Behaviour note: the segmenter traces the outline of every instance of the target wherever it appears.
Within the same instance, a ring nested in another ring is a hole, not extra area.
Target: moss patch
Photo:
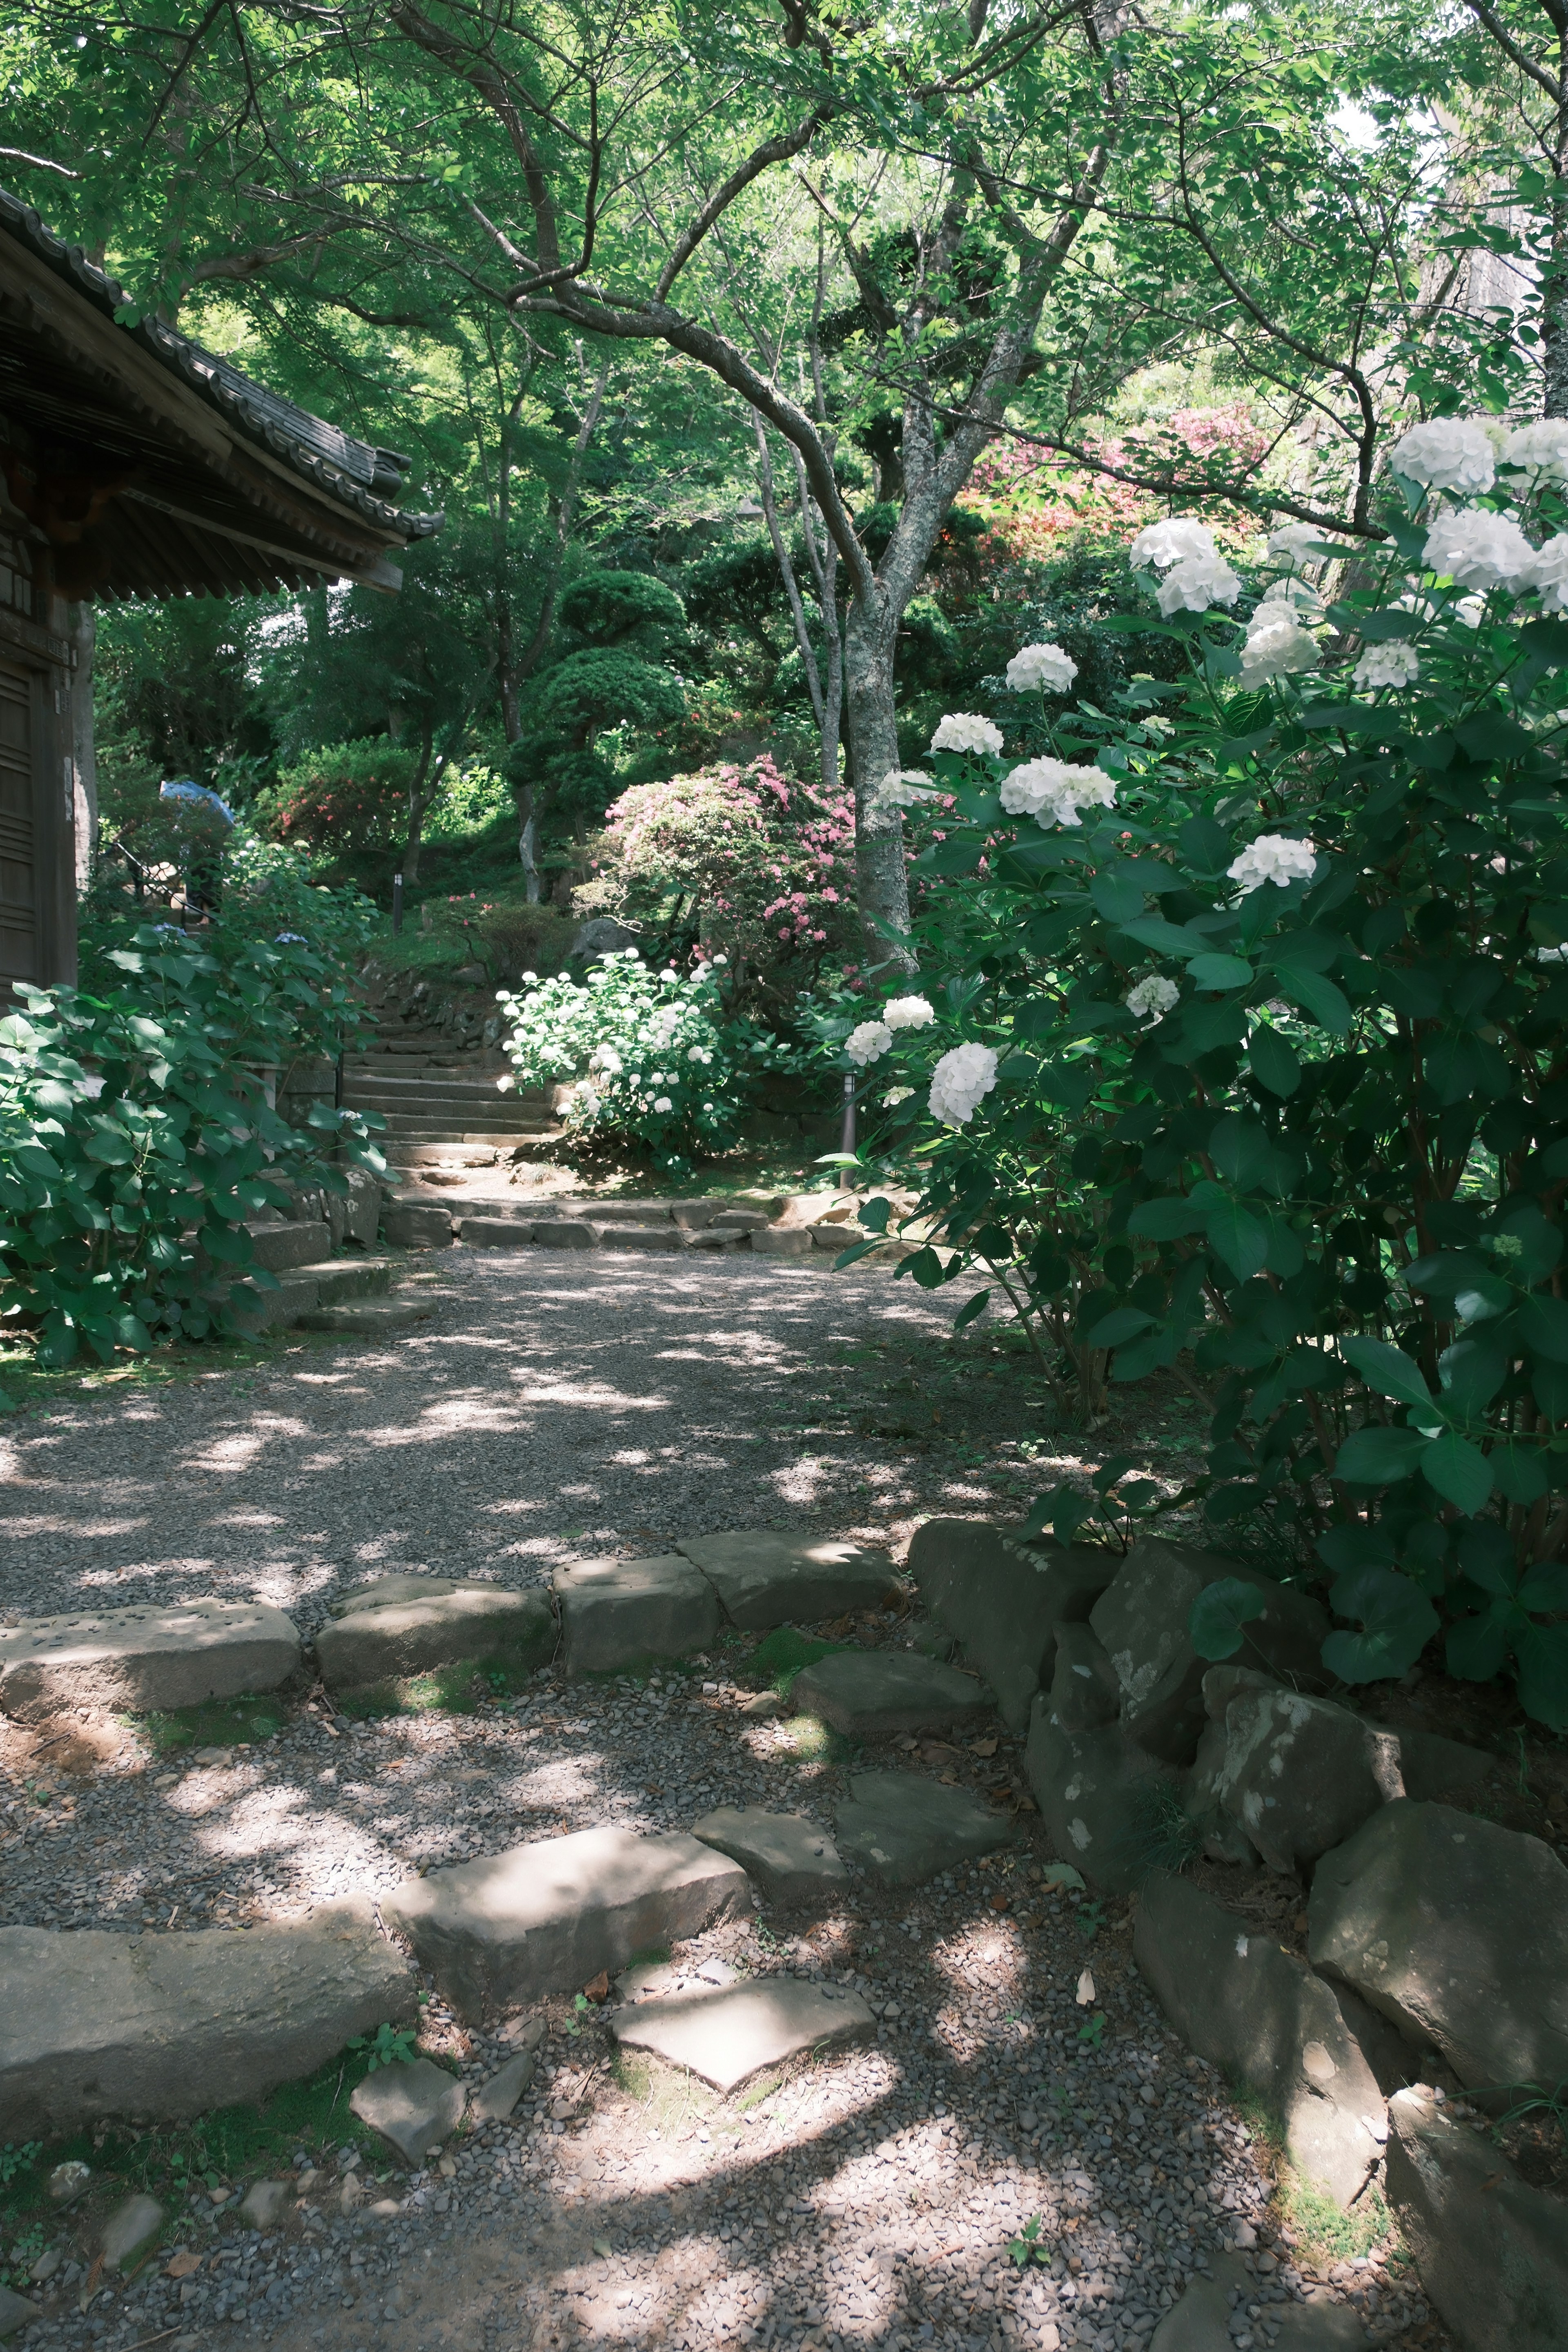
[[[259,1697],[243,1694],[232,1700],[206,1702],[186,1709],[124,1718],[128,1725],[141,1730],[155,1752],[161,1755],[205,1747],[229,1747],[268,1739],[280,1730],[288,1718],[288,1709],[277,1694]]]
[[[333,1693],[333,1703],[342,1715],[357,1721],[398,1716],[418,1716],[434,1710],[468,1716],[521,1693],[529,1687],[539,1661],[531,1655],[507,1654],[484,1660],[455,1663],[416,1676],[390,1679]]]
[[[852,1645],[815,1639],[786,1624],[773,1630],[760,1643],[748,1660],[749,1670],[764,1678],[780,1696],[787,1696],[796,1675],[824,1657],[840,1652]]]

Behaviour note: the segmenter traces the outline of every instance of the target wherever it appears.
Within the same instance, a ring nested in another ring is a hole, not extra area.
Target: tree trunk
[[[1560,93],[1552,144],[1552,174],[1548,197],[1551,224],[1549,247],[1542,276],[1542,329],[1543,351],[1543,416],[1554,418],[1568,416],[1568,41],[1559,40],[1557,60]]]
[[[867,958],[875,966],[892,961],[910,973],[917,966],[907,940],[910,915],[900,812],[879,788],[900,765],[896,726],[893,659],[899,614],[879,583],[869,597],[857,597],[850,605],[845,635],[844,663],[847,736],[857,806],[857,878],[858,908]]]
[[[70,699],[71,750],[74,775],[75,861],[77,891],[83,895],[90,886],[97,856],[99,811],[95,758],[94,691],[95,610],[89,601],[70,608],[70,636],[77,658]]]
[[[408,823],[401,868],[405,885],[418,880],[423,821],[433,794],[426,792],[426,780],[430,769],[433,749],[433,735],[426,730],[422,737],[419,761],[409,786],[407,799]]]

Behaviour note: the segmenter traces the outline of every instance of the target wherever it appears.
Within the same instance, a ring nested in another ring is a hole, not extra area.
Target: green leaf
[[[1255,976],[1253,966],[1243,958],[1217,953],[1204,953],[1193,958],[1188,966],[1189,978],[1197,988],[1213,991],[1225,991],[1248,986]]]
[[[1482,1509],[1493,1488],[1492,1465],[1479,1448],[1451,1430],[1430,1442],[1420,1459],[1422,1474],[1439,1495],[1470,1517]]]
[[[1520,1632],[1516,1643],[1517,1683],[1521,1701],[1528,1716],[1559,1735],[1568,1731],[1568,1626],[1531,1626]]]
[[[992,1289],[988,1287],[972,1297],[955,1318],[952,1328],[956,1331],[965,1328],[984,1312],[993,1295]]]
[[[1335,1631],[1325,1639],[1321,1653],[1324,1664],[1344,1683],[1354,1685],[1405,1674],[1439,1627],[1438,1616],[1429,1599],[1407,1578],[1378,1565],[1353,1570],[1337,1580],[1330,1593],[1333,1611],[1360,1626],[1360,1632]]]
[[[1396,1483],[1413,1475],[1429,1442],[1418,1431],[1370,1424],[1351,1433],[1339,1447],[1333,1469],[1334,1477],[1351,1484],[1371,1486]]]
[[[1494,1484],[1510,1503],[1526,1507],[1539,1500],[1549,1489],[1547,1461],[1542,1447],[1524,1442],[1506,1439],[1494,1445],[1489,1458]]]
[[[859,1261],[879,1245],[877,1240],[860,1240],[849,1245],[834,1256],[833,1270],[837,1271],[845,1269]]]
[[[1096,1349],[1112,1349],[1150,1328],[1155,1318],[1148,1313],[1128,1307],[1114,1309],[1085,1329],[1084,1335],[1089,1344]]]
[[[1301,1064],[1293,1048],[1274,1029],[1260,1025],[1252,1030],[1247,1045],[1249,1063],[1259,1082],[1274,1094],[1283,1098],[1290,1097],[1300,1084]]]
[[[910,1275],[921,1287],[931,1289],[938,1287],[949,1277],[936,1251],[928,1246],[904,1260],[900,1270]]]
[[[1107,866],[1090,878],[1089,892],[1097,910],[1106,921],[1122,927],[1142,915],[1145,898],[1144,879],[1139,868],[1128,861]]]
[[[1167,1197],[1139,1203],[1128,1219],[1126,1230],[1130,1234],[1156,1241],[1169,1240],[1206,1231],[1208,1209],[1186,1197]]]
[[[1177,845],[1182,855],[1194,868],[1211,875],[1219,873],[1230,863],[1234,854],[1233,837],[1229,830],[1211,818],[1198,817],[1184,822],[1177,832]]]
[[[1127,938],[1156,952],[1172,955],[1185,960],[1207,951],[1202,935],[1184,929],[1160,917],[1141,916],[1136,919],[1127,921],[1122,927]]]
[[[1206,1236],[1210,1244],[1241,1282],[1262,1271],[1268,1257],[1268,1234],[1265,1226],[1239,1203],[1226,1198],[1211,1205],[1206,1217]]]
[[[1398,1349],[1372,1337],[1347,1337],[1339,1342],[1342,1355],[1376,1392],[1405,1403],[1426,1407],[1430,1402],[1430,1391],[1419,1367]]]
[[[1510,1650],[1510,1624],[1514,1613],[1509,1602],[1494,1602],[1486,1612],[1459,1620],[1448,1630],[1444,1651],[1448,1671],[1458,1678],[1477,1681],[1490,1681],[1501,1672]]]
[[[1352,1015],[1349,1002],[1335,983],[1301,965],[1275,962],[1274,975],[1281,993],[1300,1006],[1330,1034],[1345,1035],[1351,1028]]]
[[[1188,1637],[1200,1657],[1216,1661],[1234,1655],[1243,1645],[1245,1624],[1264,1614],[1268,1597],[1253,1585],[1233,1577],[1207,1584],[1195,1598],[1189,1612]]]
[[[1525,1300],[1517,1318],[1520,1337],[1533,1352],[1555,1363],[1568,1363],[1568,1302],[1539,1291]]]

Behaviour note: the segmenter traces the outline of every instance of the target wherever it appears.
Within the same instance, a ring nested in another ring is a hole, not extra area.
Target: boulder
[[[920,1885],[963,1863],[1009,1843],[1014,1833],[1010,1818],[956,1788],[947,1788],[910,1772],[878,1771],[857,1775],[848,1782],[848,1799],[836,1809],[837,1841],[841,1855],[887,1886]]]
[[[1145,1537],[1137,1543],[1089,1612],[1089,1621],[1113,1664],[1122,1693],[1121,1723],[1139,1744],[1167,1761],[1184,1765],[1193,1760],[1204,1718],[1203,1683],[1210,1664],[1195,1653],[1186,1633],[1192,1603],[1210,1582],[1235,1578],[1254,1586],[1267,1599],[1263,1614],[1245,1626],[1246,1664],[1263,1667],[1290,1685],[1321,1690],[1325,1681],[1320,1653],[1331,1623],[1322,1610],[1308,1597],[1231,1559]]]
[[[1026,1770],[1050,1841],[1058,1855],[1073,1863],[1096,1887],[1110,1893],[1131,1893],[1161,1850],[1163,1806],[1182,1813],[1184,1799],[1181,1776],[1131,1740],[1118,1723],[1071,1733],[1051,1720],[1043,1697],[1037,1702],[1026,1754]]]
[[[1479,1804],[1506,1769],[1498,1755],[1420,1729],[1404,1728],[1391,1734],[1397,1739],[1404,1795],[1417,1801],[1451,1803],[1463,1809]],[[1376,1731],[1385,1727],[1371,1726]]]
[[[1358,2195],[1382,2155],[1386,2127],[1383,2095],[1327,1984],[1268,1937],[1250,1932],[1244,1922],[1174,1873],[1152,1872],[1141,1894],[1134,1932],[1134,1958],[1173,2025],[1193,2050],[1222,2070],[1234,2085],[1256,2095],[1280,2122],[1293,2163],[1345,2207]]]
[[[519,1218],[490,1214],[462,1214],[454,1221],[457,1236],[465,1245],[479,1248],[505,1249],[532,1246],[534,1240],[533,1223]]]
[[[382,1238],[392,1246],[420,1249],[449,1246],[454,1240],[451,1213],[447,1208],[422,1202],[388,1201],[380,1213]]]
[[[6,2287],[0,2287],[0,2341],[5,2341],[23,2327],[36,2322],[39,2316],[39,2307],[24,2296]]]
[[[372,1600],[323,1627],[317,1636],[316,1652],[321,1676],[330,1688],[349,1688],[425,1673],[444,1665],[504,1656],[525,1667],[547,1664],[556,1646],[556,1628],[549,1596],[536,1590],[519,1591],[490,1584],[455,1584],[444,1592],[382,1603]]]
[[[1398,1735],[1373,1728],[1347,1709],[1283,1688],[1239,1690],[1229,1699],[1225,1717],[1226,1755],[1214,1784],[1217,1800],[1272,1870],[1289,1876],[1341,1844],[1384,1803],[1404,1794]]]
[[[1429,2090],[1420,2087],[1400,2091],[1390,2103],[1385,2192],[1415,2261],[1424,2292],[1466,2352],[1568,2352],[1568,2203],[1526,2183],[1494,2145],[1447,2117]]]
[[[238,2210],[240,2218],[249,2228],[265,2232],[274,2228],[291,2195],[291,2183],[281,2179],[266,2179],[255,2182],[242,2199]]]
[[[972,1520],[939,1519],[926,1522],[912,1538],[907,1565],[926,1611],[952,1636],[994,1691],[1003,1718],[1015,1733],[1026,1730],[1036,1692],[1052,1683],[1058,1624],[1083,1621],[1117,1570],[1113,1556],[1090,1547],[1022,1543],[1009,1531]]]
[[[753,1232],[749,1242],[752,1254],[797,1260],[811,1260],[815,1255],[810,1229],[798,1227],[767,1226]]]
[[[773,1812],[760,1807],[725,1808],[713,1811],[693,1824],[692,1835],[739,1864],[769,1903],[787,1907],[825,1906],[844,1895],[848,1877],[830,1834],[803,1816]]]
[[[321,1907],[299,1925],[249,1930],[126,1934],[91,1930],[0,1929],[0,1978],[8,1989],[0,2018],[0,2140],[60,2137],[107,2116],[187,2118],[216,2105],[258,2102],[279,2084],[307,2077],[355,2035],[416,2016],[415,1982],[405,1960],[380,1932],[368,1897]]]
[[[720,1614],[717,1596],[705,1576],[681,1554],[633,1560],[603,1559],[565,1565],[556,1570],[553,1583],[561,1615],[566,1672],[569,1675],[611,1671],[646,1658],[674,1658],[704,1649],[717,1638]]]
[[[526,2049],[504,2064],[486,2081],[473,2101],[474,2113],[479,2119],[489,2121],[506,2120],[511,2115],[519,2101],[532,2081],[537,2066],[536,2052],[531,2049]]]
[[[570,1249],[590,1249],[595,1243],[595,1230],[581,1218],[563,1217],[554,1221],[542,1220],[535,1223],[532,1229],[534,1241],[542,1246]]]
[[[1115,1720],[1121,1705],[1121,1687],[1108,1655],[1087,1622],[1068,1622],[1055,1626],[1055,1650],[1052,1677],[1046,1704],[1047,1713],[1059,1727],[1069,1732],[1089,1730]]]
[[[1211,2258],[1211,2276],[1195,2275],[1154,2331],[1149,2352],[1230,2352],[1231,2293],[1239,2290],[1245,2294],[1254,2290],[1255,2281],[1237,2253],[1221,2253]],[[1270,2315],[1271,2323],[1282,2307],[1275,2306]]]
[[[467,2097],[463,2084],[428,2059],[422,2058],[381,2064],[363,2079],[350,2098],[352,2111],[412,2167],[422,2166],[431,2148],[442,2145],[456,2128],[463,2116]]]
[[[846,1650],[824,1657],[799,1672],[791,1685],[791,1700],[797,1713],[813,1717],[849,1738],[859,1739],[884,1738],[923,1728],[938,1729],[969,1724],[990,1712],[990,1696],[975,1677],[917,1653]]]
[[[1188,1781],[1185,1803],[1187,1815],[1200,1837],[1204,1854],[1210,1860],[1230,1862],[1256,1870],[1259,1858],[1250,1840],[1221,1803],[1220,1786],[1228,1754],[1227,1731],[1223,1718],[1205,1720]]]
[[[302,1650],[299,1633],[287,1614],[263,1602],[208,1599],[171,1605],[140,1605],[27,1618],[0,1629],[0,1711],[23,1720],[39,1720],[66,1706],[85,1706],[98,1711],[170,1711],[220,1698],[278,1688],[299,1667]]]
[[[1314,1968],[1350,1985],[1414,2042],[1435,2044],[1463,2084],[1500,2105],[1510,2105],[1518,2084],[1568,2082],[1568,1872],[1543,1842],[1443,1806],[1401,1799],[1380,1809],[1353,1836],[1318,1864],[1309,1904],[1309,1950]]]
[[[793,1538],[764,1529],[703,1537],[680,1543],[679,1549],[708,1577],[730,1622],[743,1630],[763,1630],[787,1622],[809,1623],[898,1601],[900,1591],[887,1554],[835,1538]]]
[[[165,2209],[148,2193],[133,2194],[118,2204],[106,2219],[100,2242],[103,2268],[112,2273],[132,2265],[153,2244],[163,2226]]]
[[[1353,2306],[1325,2302],[1272,2306],[1268,2317],[1274,2329],[1271,2352],[1363,2352],[1371,2341],[1360,2315]]]
[[[747,1875],[734,1862],[690,1836],[672,1832],[644,1837],[606,1826],[522,1845],[491,1857],[405,1880],[380,1901],[383,1917],[410,1942],[417,1958],[463,2017],[477,2021],[491,2010],[517,2006],[552,1992],[574,1991],[642,1951],[698,1934],[717,1919],[750,1912],[752,1900]]]
[[[808,2051],[831,2049],[871,2032],[876,2022],[864,1999],[847,1988],[779,1978],[753,1979],[726,1988],[645,2000],[610,2015],[610,2032],[621,2046],[644,2049],[696,2074],[726,2095],[761,2070]]]

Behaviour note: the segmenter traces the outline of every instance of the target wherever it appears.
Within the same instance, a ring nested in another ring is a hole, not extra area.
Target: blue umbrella
[[[232,826],[235,822],[234,814],[217,793],[188,778],[161,782],[160,798],[205,803],[218,813],[227,825]]]

